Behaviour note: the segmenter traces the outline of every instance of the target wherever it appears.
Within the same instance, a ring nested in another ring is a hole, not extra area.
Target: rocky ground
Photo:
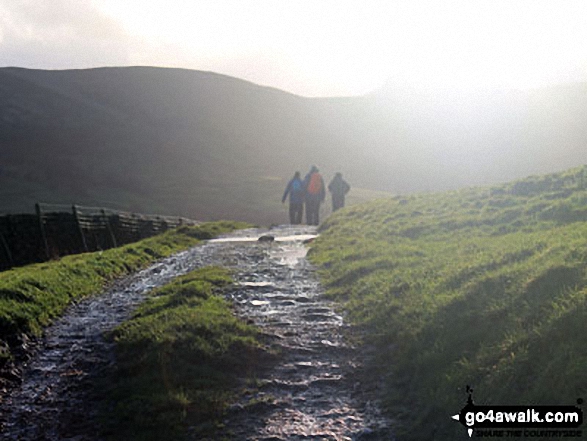
[[[270,231],[245,230],[176,255],[120,282],[105,293],[74,305],[64,317],[47,330],[45,338],[36,347],[34,354],[23,370],[22,384],[3,395],[0,404],[1,439],[30,440],[99,440],[99,423],[96,403],[101,399],[100,375],[113,364],[112,345],[103,338],[104,333],[124,320],[149,290],[193,269],[208,265],[221,265],[234,269],[237,285],[227,294],[235,303],[237,313],[259,326],[280,356],[275,364],[227,412],[224,430],[216,437],[243,440],[393,440],[387,420],[380,414],[376,399],[377,379],[367,378],[362,365],[368,353],[353,346],[352,331],[331,303],[324,298],[313,267],[305,258],[304,241],[311,240],[316,231],[311,227],[280,227]],[[264,234],[274,237],[273,241],[257,241]]]

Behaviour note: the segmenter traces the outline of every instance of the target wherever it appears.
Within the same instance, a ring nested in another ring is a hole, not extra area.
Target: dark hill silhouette
[[[24,211],[37,201],[106,205],[145,212],[159,212],[208,219],[227,217],[266,223],[286,220],[279,201],[285,182],[296,168],[304,173],[314,163],[322,167],[327,178],[339,169],[354,187],[397,192],[432,190],[513,179],[532,173],[563,169],[583,163],[587,136],[587,88],[584,84],[526,92],[453,97],[381,90],[361,98],[305,98],[219,74],[179,69],[133,67],[57,71],[46,71],[15,68],[0,68],[0,211]]]

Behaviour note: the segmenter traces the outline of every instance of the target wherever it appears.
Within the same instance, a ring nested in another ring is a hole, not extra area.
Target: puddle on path
[[[247,242],[258,242],[260,237],[265,236],[272,236],[274,242],[301,242],[310,241],[316,238],[317,234],[299,234],[279,235],[279,230],[275,229],[261,234],[250,234],[243,236],[228,236],[209,240],[208,243],[224,243]]]
[[[375,402],[368,401],[354,375],[359,365],[356,350],[348,345],[344,337],[346,326],[342,318],[324,298],[312,267],[305,258],[306,250],[302,242],[317,235],[312,227],[281,227],[269,231],[247,230],[180,253],[122,281],[102,295],[80,302],[46,331],[46,335],[36,354],[26,367],[23,384],[0,400],[0,440],[98,440],[96,406],[92,405],[100,398],[100,392],[92,388],[93,381],[113,363],[112,345],[104,340],[103,334],[125,320],[149,290],[193,269],[207,265],[221,265],[234,268],[238,285],[229,295],[236,305],[239,314],[254,321],[281,351],[280,361],[259,380],[259,388],[245,396],[230,409],[224,432],[218,435],[238,440],[393,440]],[[276,241],[268,243],[256,241],[263,234],[275,235]]]

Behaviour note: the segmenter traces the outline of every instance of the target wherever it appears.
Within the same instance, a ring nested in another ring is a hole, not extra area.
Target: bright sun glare
[[[308,95],[349,94],[365,93],[385,83],[398,87],[486,88],[491,87],[524,88],[546,85],[555,82],[585,80],[587,73],[587,28],[584,24],[587,11],[587,1],[498,1],[376,1],[364,2],[337,0],[276,2],[271,0],[243,1],[236,0],[200,1],[179,0],[174,2],[131,0],[96,0],[103,11],[120,22],[128,33],[141,41],[140,50],[135,51],[132,61],[137,64],[173,66],[216,71]]]

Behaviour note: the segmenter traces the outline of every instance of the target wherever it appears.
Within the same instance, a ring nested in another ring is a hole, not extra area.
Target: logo
[[[468,396],[467,403],[458,414],[454,414],[451,418],[459,422],[466,428],[468,434],[471,438],[473,433],[479,431],[478,436],[489,437],[514,437],[518,436],[533,437],[581,437],[582,430],[577,430],[583,422],[583,413],[581,408],[572,405],[566,406],[523,406],[475,405],[472,398],[473,390],[467,384],[466,389]],[[582,405],[584,400],[578,399],[577,404]]]

